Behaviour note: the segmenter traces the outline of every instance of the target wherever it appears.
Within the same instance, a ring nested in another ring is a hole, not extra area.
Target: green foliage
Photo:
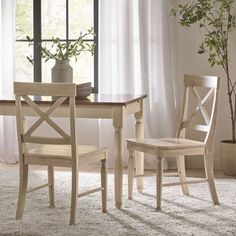
[[[228,43],[228,33],[232,31],[236,26],[236,22],[235,15],[232,15],[231,10],[234,0],[198,0],[191,3],[179,4],[178,9],[172,9],[171,14],[175,16],[178,14],[180,15],[180,25],[184,27],[190,27],[195,24],[198,24],[200,28],[202,28],[206,31],[205,36],[199,48],[198,53],[201,54],[208,52],[209,56],[208,61],[212,67],[216,65],[222,65],[225,69],[225,66],[228,62],[228,57],[226,54]]]
[[[33,25],[31,13],[32,9],[32,4],[30,3],[27,4],[19,2],[16,5],[16,38],[18,39],[22,39],[25,34],[32,34],[32,23]]]
[[[63,60],[67,60],[71,58],[73,58],[77,61],[78,58],[82,52],[89,52],[93,55],[94,54],[95,44],[93,43],[88,43],[90,42],[84,40],[90,36],[94,36],[95,34],[93,30],[93,28],[91,28],[85,33],[80,32],[80,34],[79,38],[75,41],[62,42],[59,38],[52,38],[52,42],[48,43],[49,42],[44,42],[44,44],[40,43],[36,46],[40,47],[42,58],[44,58],[46,63],[49,59]],[[30,46],[34,45],[33,40],[28,36],[26,36],[26,40],[30,41],[29,46]],[[27,56],[27,58],[32,64],[34,60],[33,60],[32,56]]]
[[[235,144],[236,142],[236,81],[231,80],[229,68],[228,42],[229,38],[229,33],[236,28],[236,19],[235,15],[231,13],[233,6],[234,0],[197,0],[193,1],[189,1],[185,4],[179,4],[177,9],[172,9],[170,15],[177,16],[178,14],[180,18],[179,23],[181,26],[189,28],[193,25],[197,25],[205,32],[204,37],[199,47],[198,53],[201,54],[208,53],[208,61],[211,67],[218,65],[222,66],[226,74],[228,94],[230,109],[232,129],[232,139]]]

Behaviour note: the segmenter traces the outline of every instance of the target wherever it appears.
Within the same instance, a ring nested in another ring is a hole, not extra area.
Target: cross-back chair
[[[214,181],[213,166],[213,145],[215,130],[220,79],[215,76],[184,75],[184,95],[181,119],[177,134],[177,138],[147,139],[127,139],[127,145],[129,153],[128,170],[128,198],[132,200],[133,192],[134,164],[134,152],[138,151],[154,155],[157,161],[156,172],[156,203],[157,209],[161,208],[162,187],[181,185],[183,193],[184,194],[189,196],[188,184],[208,182],[212,199],[214,204],[218,205],[219,203]],[[206,179],[202,180],[197,180],[187,181],[186,177],[185,162],[185,155],[204,155],[204,161]],[[162,157],[176,156],[177,166],[177,172],[171,173],[171,175],[179,176],[181,182],[169,183],[162,183],[163,170],[162,163]],[[203,141],[198,141],[186,137],[186,133],[189,130],[194,130],[205,134],[205,137]],[[192,98],[194,98],[197,104],[195,110],[189,110],[193,102],[190,103],[190,94],[192,94]],[[197,114],[201,115],[203,119],[201,122]],[[205,96],[201,95],[205,92]]]
[[[106,148],[93,146],[77,146],[75,121],[76,113],[75,103],[76,89],[76,84],[30,83],[14,82],[14,91],[16,99],[16,111],[17,129],[19,149],[20,170],[20,179],[19,194],[16,215],[17,220],[22,218],[24,210],[26,194],[45,187],[49,187],[49,203],[52,208],[54,205],[54,166],[67,167],[71,168],[72,177],[71,200],[70,224],[76,224],[77,198],[98,191],[102,191],[102,211],[106,212],[107,177],[106,164]],[[82,165],[87,165],[97,161],[102,161],[101,172],[101,187],[78,194],[78,167]],[[30,164],[48,166],[48,183],[31,189],[27,189],[28,173],[28,168]],[[52,118],[53,114],[59,107],[63,108],[67,119],[64,121],[69,123],[69,132],[64,131]],[[43,108],[34,101],[31,96],[53,96],[53,104]],[[45,121],[58,135],[50,136],[44,131],[42,135],[35,134],[38,129]],[[25,117],[29,116],[28,114],[32,114],[39,118],[27,129],[24,124]],[[27,108],[27,114],[25,112]],[[29,113],[29,108],[31,112]]]

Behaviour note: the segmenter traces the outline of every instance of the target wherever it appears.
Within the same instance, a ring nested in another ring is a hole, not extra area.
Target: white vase
[[[51,72],[51,79],[53,83],[73,83],[73,70],[69,63],[69,60],[56,60],[55,64],[52,69]]]

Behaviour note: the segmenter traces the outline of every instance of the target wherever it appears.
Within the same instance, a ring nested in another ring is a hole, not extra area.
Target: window
[[[70,63],[73,68],[74,83],[81,83],[91,81],[94,88],[94,92],[98,92],[98,9],[98,0],[30,0],[16,0],[16,79],[19,81],[51,82],[51,69],[55,62],[52,60],[45,62],[41,57],[40,52],[38,47],[29,47],[26,38],[28,36],[33,39],[35,44],[38,42],[48,42],[52,41],[52,37],[56,38],[57,36],[62,41],[74,41],[78,38],[81,31],[84,32],[93,26],[96,36],[93,38],[87,39],[88,42],[94,42],[96,45],[94,57],[89,52],[81,54],[79,60],[76,62],[71,59]],[[26,58],[27,55],[32,55],[35,61],[33,66]]]

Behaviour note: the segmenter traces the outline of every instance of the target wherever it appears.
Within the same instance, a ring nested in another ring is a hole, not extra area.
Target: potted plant
[[[198,51],[199,54],[208,53],[208,61],[211,67],[218,65],[222,67],[225,73],[225,77],[227,86],[227,93],[229,104],[232,133],[231,139],[222,141],[220,146],[221,152],[221,157],[224,173],[230,175],[236,175],[236,81],[232,77],[230,73],[229,62],[229,52],[228,47],[229,37],[229,33],[236,28],[236,21],[235,16],[232,11],[234,0],[198,0],[194,1],[188,1],[183,4],[179,4],[177,8],[171,10],[171,15],[175,16],[178,15],[180,16],[179,24],[184,27],[190,27],[196,24],[205,32],[204,36]]]
[[[95,44],[93,43],[89,43],[84,40],[90,36],[94,36],[93,27],[85,33],[80,32],[80,35],[78,39],[74,41],[62,41],[58,38],[52,38],[52,42],[44,42],[37,45],[40,49],[42,58],[44,58],[46,62],[51,59],[55,59],[55,64],[52,70],[52,82],[73,82],[73,69],[69,64],[69,60],[73,57],[76,61],[82,52],[91,52],[92,56],[94,54]],[[33,46],[34,44],[32,39],[28,35],[26,40],[30,41],[29,46]],[[34,60],[31,55],[26,58],[33,64]]]

